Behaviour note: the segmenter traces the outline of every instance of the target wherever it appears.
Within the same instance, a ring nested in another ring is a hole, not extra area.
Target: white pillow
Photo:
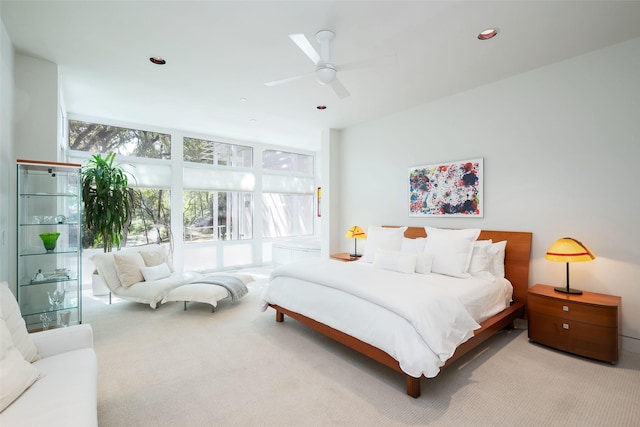
[[[115,290],[122,286],[122,284],[119,279],[115,265],[114,253],[110,252],[106,253],[98,253],[91,256],[90,259],[93,262],[98,273],[107,285],[110,290]]]
[[[145,281],[150,281],[159,280],[170,276],[171,272],[166,262],[161,264],[149,267],[140,267],[140,271]]]
[[[506,248],[507,241],[501,241],[492,244],[487,251],[491,258],[492,266],[490,272],[497,278],[505,278],[505,270],[504,263]]]
[[[401,251],[403,252],[418,253],[423,252],[426,242],[426,238],[423,237],[414,239],[410,238],[403,237],[401,244]]]
[[[488,253],[488,248],[492,245],[492,240],[480,240],[473,243],[473,250],[471,259],[468,271],[472,276],[484,271],[490,272],[492,268],[492,257]]]
[[[431,274],[434,257],[432,254],[428,254],[424,253],[417,254],[415,273],[426,274]]]
[[[468,269],[473,249],[473,243],[480,234],[481,229],[471,229],[453,230],[424,227],[427,233],[427,237],[425,247],[425,253],[433,255],[432,272],[461,278],[465,278],[469,277]]]
[[[367,233],[366,244],[363,256],[361,257],[361,261],[372,263],[377,249],[380,249],[392,251],[398,251],[400,250],[405,231],[408,227],[386,228],[378,226],[369,226]]]
[[[415,272],[423,274],[430,274],[433,260],[433,256],[428,254],[424,253],[424,249],[426,242],[426,238],[416,238],[414,239],[403,237],[401,245],[401,252],[414,253],[417,255]]]
[[[0,413],[4,410],[40,377],[40,373],[32,364],[25,360],[20,352],[14,345],[10,331],[4,321],[0,319]]]
[[[5,324],[10,333],[13,344],[21,354],[24,359],[28,362],[35,362],[41,358],[34,343],[26,328],[25,322],[21,314],[19,306],[15,297],[9,288],[7,282],[0,282],[0,318]]]
[[[169,268],[170,272],[174,271],[173,265],[169,260],[165,248],[159,245],[152,245],[139,250],[139,252],[144,260],[144,264],[148,267],[156,266],[165,262]]]
[[[139,252],[125,252],[123,253],[117,253],[113,254],[115,265],[119,280],[124,287],[129,287],[134,284],[145,280],[140,270],[143,267],[145,267],[144,261]]]
[[[373,266],[378,268],[395,271],[403,273],[411,273],[415,272],[417,255],[412,253],[397,251],[390,251],[382,249],[377,249],[374,257]]]

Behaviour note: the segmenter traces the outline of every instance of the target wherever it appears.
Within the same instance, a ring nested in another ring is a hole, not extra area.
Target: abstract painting
[[[441,163],[410,168],[409,177],[409,216],[421,217],[432,216],[483,217],[483,158]]]

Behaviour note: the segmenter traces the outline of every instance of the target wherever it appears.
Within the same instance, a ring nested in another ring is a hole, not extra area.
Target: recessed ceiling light
[[[154,64],[158,65],[162,65],[166,64],[166,60],[160,57],[150,57],[149,60]]]
[[[316,108],[319,110],[325,110],[327,107],[324,105],[318,105]]]
[[[495,28],[488,28],[479,33],[477,37],[480,40],[487,40],[492,38],[496,36],[498,32],[499,31]]]

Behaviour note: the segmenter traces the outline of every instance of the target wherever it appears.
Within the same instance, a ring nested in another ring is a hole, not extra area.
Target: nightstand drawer
[[[555,298],[551,298],[530,294],[527,301],[529,312],[535,312],[564,319],[586,323],[606,327],[617,327],[618,323],[618,311],[616,306],[611,307],[607,306],[598,306]]]
[[[613,362],[618,361],[618,332],[617,327],[604,327],[561,318],[529,311],[529,340],[561,350],[604,361]]]

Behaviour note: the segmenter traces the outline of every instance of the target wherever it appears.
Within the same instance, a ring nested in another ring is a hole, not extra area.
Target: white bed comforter
[[[308,259],[285,265],[273,271],[269,284],[262,297],[262,309],[266,310],[269,303],[279,305],[333,327],[385,351],[398,361],[402,370],[413,377],[434,377],[448,358],[452,356],[457,346],[469,339],[479,326],[455,293],[449,292],[441,286],[430,285],[427,278],[434,275],[405,274],[374,268],[368,264],[357,262],[346,263],[321,259]]]

